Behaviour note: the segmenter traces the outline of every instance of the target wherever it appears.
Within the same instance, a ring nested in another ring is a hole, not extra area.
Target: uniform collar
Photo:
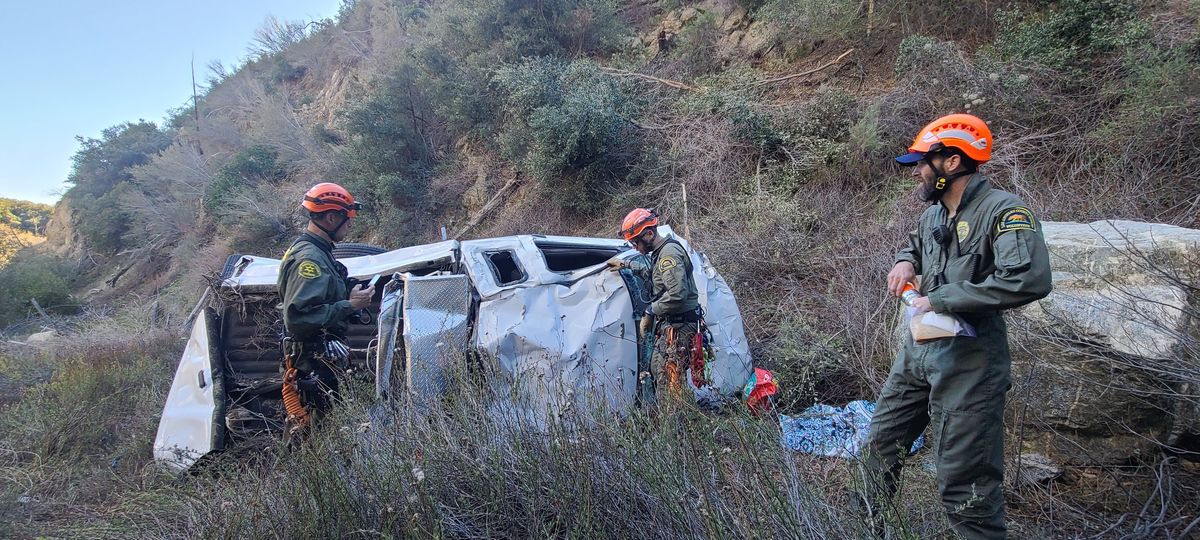
[[[659,253],[662,249],[673,241],[673,236],[662,236],[659,245],[653,248],[651,252],[651,256],[657,257]]]
[[[969,203],[991,190],[991,183],[980,173],[976,172],[969,178],[968,183],[959,202],[956,213],[961,214],[963,210],[967,207]],[[939,201],[939,205],[945,210],[945,205]]]
[[[333,243],[309,231],[305,231],[297,240],[297,242],[302,241],[306,241],[313,244],[326,253],[332,256]]]

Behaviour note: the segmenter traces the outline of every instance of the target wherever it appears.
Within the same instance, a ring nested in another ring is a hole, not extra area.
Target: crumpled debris
[[[780,426],[782,430],[782,442],[785,447],[794,451],[832,457],[858,458],[868,438],[871,419],[875,411],[875,403],[866,400],[852,401],[842,408],[821,404],[817,404],[794,416],[780,415]],[[915,454],[924,445],[924,435],[921,435],[914,443],[909,454]]]

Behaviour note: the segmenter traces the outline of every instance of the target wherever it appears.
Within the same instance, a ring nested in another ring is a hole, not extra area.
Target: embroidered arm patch
[[[1024,207],[1015,207],[1005,211],[1001,216],[997,224],[997,234],[1001,233],[1020,230],[1036,230],[1033,214],[1030,210]]]
[[[677,265],[674,259],[670,257],[664,257],[659,263],[659,268],[665,270],[673,268]]]
[[[322,273],[320,267],[311,261],[302,261],[298,267],[298,274],[302,277],[308,279],[313,279],[321,276]]]

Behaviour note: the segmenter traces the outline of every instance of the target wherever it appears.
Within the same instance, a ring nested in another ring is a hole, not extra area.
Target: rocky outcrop
[[[48,249],[57,255],[69,258],[78,258],[84,251],[84,243],[81,233],[74,228],[74,212],[68,199],[63,198],[55,206],[46,228],[46,241],[40,246],[44,249]]]
[[[1044,231],[1053,267],[1054,292],[1010,317],[1010,342],[1014,358],[1009,425],[1019,426],[1016,440],[1025,452],[1038,452],[1057,462],[1071,464],[1115,464],[1177,444],[1200,432],[1200,414],[1196,408],[1200,368],[1200,236],[1200,231],[1165,225],[1125,221],[1100,221],[1088,224],[1045,222]]]
[[[699,24],[706,17],[711,17],[719,30],[721,38],[716,43],[717,55],[722,58],[746,57],[756,59],[766,55],[773,47],[774,28],[766,21],[759,21],[752,18],[746,8],[736,2],[728,0],[706,0],[692,5],[667,12],[657,27],[641,35],[641,44],[649,49],[651,56],[662,54],[676,45],[676,38],[689,26]]]

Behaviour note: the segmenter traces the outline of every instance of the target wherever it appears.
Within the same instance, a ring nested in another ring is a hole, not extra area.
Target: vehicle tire
[[[382,247],[364,243],[358,243],[348,242],[346,243],[337,243],[333,249],[333,255],[335,259],[341,259],[360,256],[373,255],[384,253],[389,250]]]
[[[232,276],[235,266],[242,257],[242,255],[234,253],[228,257],[222,270],[220,276],[222,280],[227,279]]]

